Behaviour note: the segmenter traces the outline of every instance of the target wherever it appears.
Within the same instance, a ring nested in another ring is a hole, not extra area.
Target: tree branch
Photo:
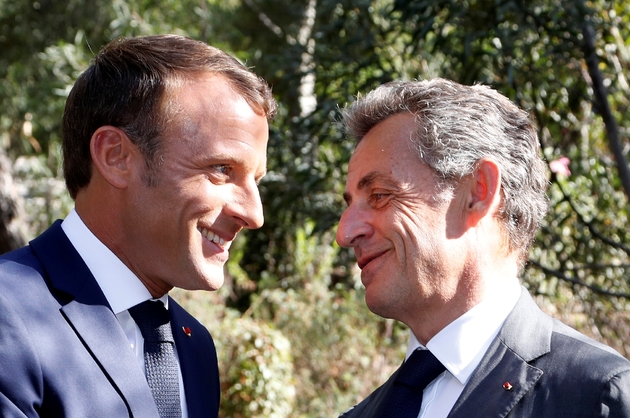
[[[584,282],[575,278],[567,276],[564,272],[557,270],[552,269],[544,266],[538,262],[530,259],[529,262],[531,264],[542,270],[545,274],[553,276],[562,280],[588,289],[597,294],[598,294],[610,297],[617,297],[621,298],[630,299],[630,293],[626,293],[616,292],[604,289]]]
[[[625,191],[626,196],[630,199],[630,168],[627,159],[624,154],[622,145],[619,136],[618,126],[611,110],[607,97],[607,92],[604,85],[603,76],[598,65],[599,61],[596,52],[594,30],[591,24],[589,16],[586,12],[585,6],[583,6],[583,26],[582,31],[584,40],[583,45],[583,53],[591,80],[595,101],[606,128],[610,150],[615,157],[620,180]]]
[[[563,199],[570,205],[573,211],[578,217],[580,221],[585,225],[594,237],[599,239],[604,243],[614,248],[621,250],[630,255],[630,247],[620,242],[617,242],[603,235],[592,222],[587,220],[580,212],[571,198],[560,183],[561,182],[555,182],[558,186],[563,195]]]

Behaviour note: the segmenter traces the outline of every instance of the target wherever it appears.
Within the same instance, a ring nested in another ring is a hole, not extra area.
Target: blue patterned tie
[[[174,350],[174,342],[168,312],[162,302],[146,301],[129,309],[130,314],[140,329],[144,340],[144,354],[146,377],[156,403],[161,418],[182,418],[179,394],[178,368]]]
[[[377,416],[383,418],[417,418],[421,407],[423,392],[427,385],[446,369],[429,350],[415,350],[412,354],[403,364],[400,369],[390,390],[382,404],[381,413]]]

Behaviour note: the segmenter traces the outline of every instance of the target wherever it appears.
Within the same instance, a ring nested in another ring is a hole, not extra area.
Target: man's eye
[[[386,202],[389,195],[390,194],[384,193],[375,193],[370,196],[370,200],[372,204],[378,205]]]
[[[231,166],[230,166],[226,164],[221,164],[217,165],[214,165],[213,168],[217,171],[222,174],[229,175],[231,171]]]

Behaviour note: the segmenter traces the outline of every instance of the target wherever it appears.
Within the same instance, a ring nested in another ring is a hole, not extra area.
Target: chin
[[[373,313],[384,318],[388,318],[397,319],[397,315],[395,314],[396,308],[392,309],[391,303],[388,301],[381,298],[375,297],[371,297],[367,291],[365,297],[366,304],[369,310]]]
[[[371,312],[378,315],[382,316],[383,307],[381,306],[382,302],[376,298],[377,299],[370,297],[370,296],[368,292],[366,292],[365,299],[366,305]]]
[[[215,278],[210,279],[203,279],[193,282],[186,286],[181,288],[188,291],[215,291],[222,287],[224,281],[222,277],[221,279]]]
[[[197,283],[198,287],[197,291],[198,290],[216,291],[223,286],[224,282],[224,276],[222,271],[220,274],[213,272],[215,274],[208,274],[201,277]]]
[[[213,269],[210,271],[206,271],[203,280],[205,286],[204,290],[215,291],[222,287],[224,283],[225,278],[223,266],[219,269]]]
[[[215,268],[207,268],[201,271],[198,270],[189,276],[189,280],[175,285],[177,287],[190,291],[202,290],[209,291],[217,291],[224,283],[224,273],[222,268],[219,269]]]
[[[215,280],[209,283],[208,284],[208,288],[204,290],[212,291],[215,291],[221,288],[224,282],[223,278],[220,279],[222,280]]]

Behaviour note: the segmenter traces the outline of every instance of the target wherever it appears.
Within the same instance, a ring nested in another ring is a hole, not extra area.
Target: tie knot
[[[421,391],[432,381],[446,369],[435,356],[428,350],[415,350],[409,358],[405,361],[396,377],[395,383],[408,386]]]
[[[139,328],[145,341],[160,342],[173,342],[172,332],[170,326],[170,321],[169,314],[162,302],[158,301],[152,301],[148,300],[129,309],[129,312]]]

